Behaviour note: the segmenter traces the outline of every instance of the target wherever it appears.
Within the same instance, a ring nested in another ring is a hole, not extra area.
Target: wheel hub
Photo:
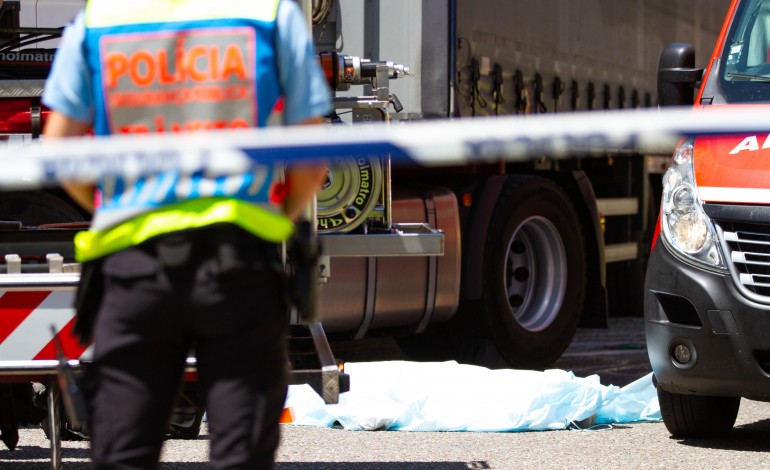
[[[558,317],[565,295],[567,275],[567,258],[563,242],[556,228],[547,218],[536,216],[524,220],[514,232],[509,242],[505,264],[505,273],[504,280],[511,313],[519,324],[527,330],[535,332],[545,330]]]

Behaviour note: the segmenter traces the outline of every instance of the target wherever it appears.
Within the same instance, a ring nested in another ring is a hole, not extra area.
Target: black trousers
[[[92,389],[89,395],[92,458],[97,468],[123,469],[156,468],[173,401],[180,386],[186,358],[192,349],[197,357],[199,386],[206,399],[211,444],[210,459],[212,468],[272,468],[279,437],[278,421],[286,395],[287,361],[286,345],[287,305],[277,246],[263,242],[232,225],[222,224],[198,230],[167,235],[109,256],[103,263],[104,293],[95,326],[94,367],[90,370]]]

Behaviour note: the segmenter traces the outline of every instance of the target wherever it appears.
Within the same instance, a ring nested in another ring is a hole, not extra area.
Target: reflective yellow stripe
[[[242,201],[228,198],[208,198],[191,200],[140,215],[112,228],[100,231],[92,230],[78,233],[75,238],[76,256],[78,262],[89,261],[138,244],[159,235],[180,230],[199,228],[218,223],[233,223],[268,242],[279,243],[284,241],[293,233],[293,224],[284,216]]]
[[[128,24],[142,24],[160,22],[193,21],[198,20],[232,18],[247,18],[262,21],[271,21],[276,18],[279,0],[98,0],[90,0],[86,8],[86,27],[105,27]]]

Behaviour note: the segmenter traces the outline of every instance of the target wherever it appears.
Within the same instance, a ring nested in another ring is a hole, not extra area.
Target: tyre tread
[[[667,429],[674,437],[687,438],[720,437],[727,435],[732,429],[736,419],[740,403],[740,397],[722,397],[691,395],[680,394],[668,392],[658,386],[658,396],[662,416]]]

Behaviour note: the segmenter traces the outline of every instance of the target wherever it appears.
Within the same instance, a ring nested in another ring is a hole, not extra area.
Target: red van
[[[734,425],[741,397],[770,402],[770,136],[755,134],[682,139],[664,176],[659,225],[648,266],[645,285],[645,320],[648,352],[656,382],[663,420],[671,434],[678,437],[706,437],[728,434]],[[723,104],[770,103],[770,0],[733,0],[716,46],[705,71],[694,69],[694,48],[685,44],[672,44],[662,53],[659,72],[659,97],[662,105],[693,105],[703,112],[718,112]]]

